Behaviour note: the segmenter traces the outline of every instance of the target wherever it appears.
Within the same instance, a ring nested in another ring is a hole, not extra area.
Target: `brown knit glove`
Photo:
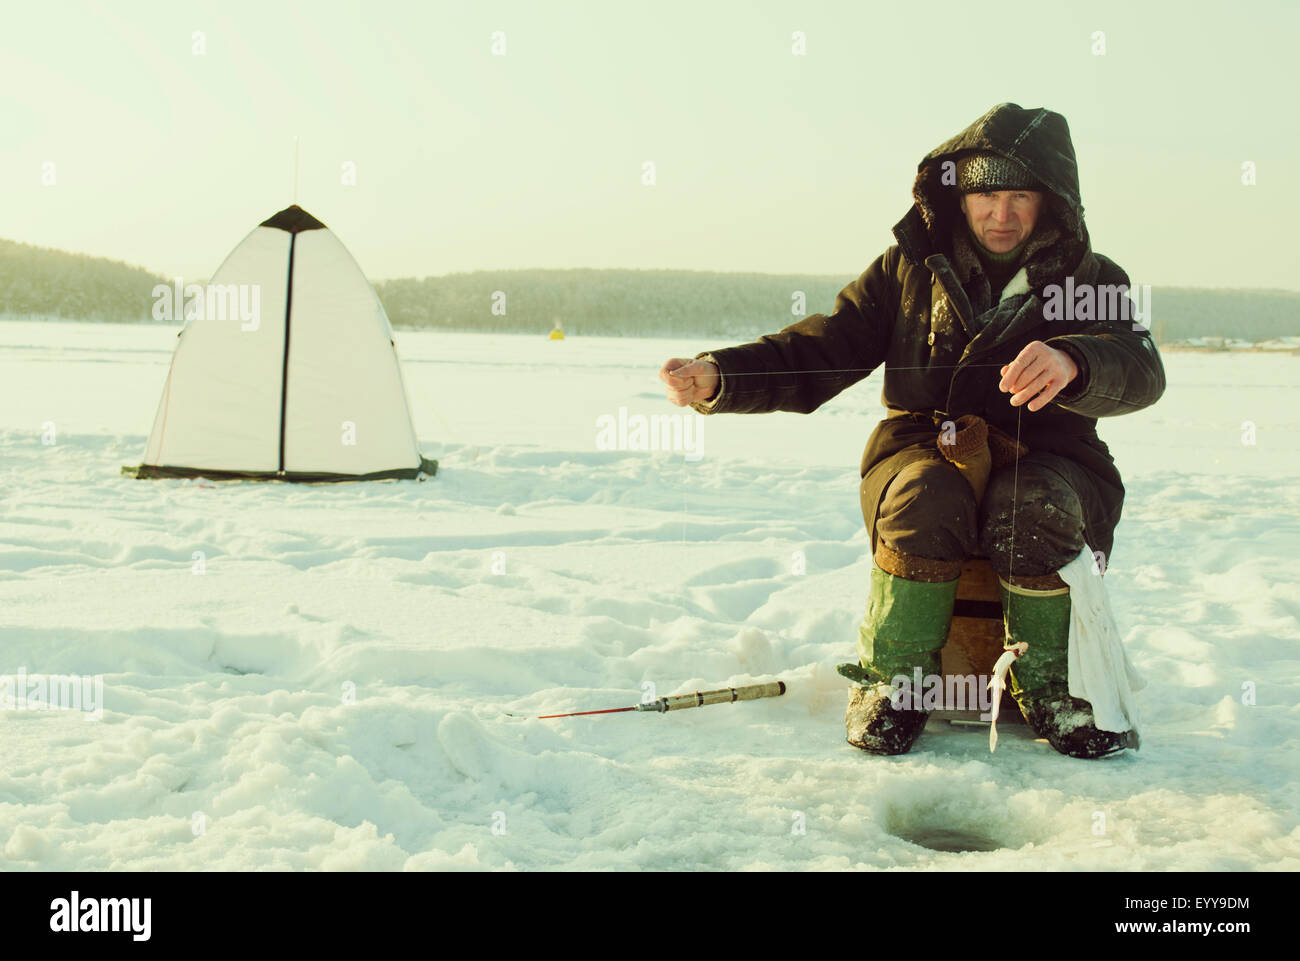
[[[987,440],[990,453],[992,469],[998,469],[1013,463],[1029,452],[1029,448],[1024,443],[1017,440],[995,426],[987,425],[988,435]]]

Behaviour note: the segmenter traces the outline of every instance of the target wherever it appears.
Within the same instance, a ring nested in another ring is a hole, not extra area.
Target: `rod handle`
[[[643,710],[663,712],[692,708],[714,704],[756,699],[783,695],[787,690],[783,681],[772,682],[733,688],[727,688],[681,695],[662,697],[653,702],[639,706]]]

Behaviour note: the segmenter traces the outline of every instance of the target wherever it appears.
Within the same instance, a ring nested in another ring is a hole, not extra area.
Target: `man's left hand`
[[[1035,341],[1028,344],[1011,363],[1001,368],[1000,390],[1012,394],[1010,402],[1014,407],[1028,402],[1028,410],[1036,412],[1044,407],[1078,375],[1078,368],[1073,359],[1063,351],[1055,349],[1040,341]]]

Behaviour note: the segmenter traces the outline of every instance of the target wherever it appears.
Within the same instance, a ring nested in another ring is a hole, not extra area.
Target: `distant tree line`
[[[829,311],[847,279],[835,277],[617,269],[487,271],[381,282],[375,285],[391,322],[396,326],[503,332],[546,332],[560,322],[566,333],[609,336],[718,335],[780,328],[805,314]]]
[[[120,262],[0,239],[0,316],[33,317],[118,322],[150,321],[154,286],[167,280],[146,270]]]
[[[559,321],[566,333],[575,335],[751,337],[786,326],[805,314],[830,313],[838,293],[854,277],[703,272],[675,270],[590,269],[536,270],[487,271],[382,281],[374,284],[392,324],[396,327],[513,333],[546,333]],[[0,316],[56,318],[116,322],[152,321],[153,287],[169,280],[146,270],[109,260],[0,239]],[[1255,341],[1300,334],[1300,292],[1156,287],[1152,291],[1152,319],[1148,321],[1161,342],[1219,336]]]
[[[567,333],[622,336],[749,336],[782,328],[803,314],[830,313],[837,295],[854,277],[725,273],[658,270],[576,269],[488,271],[379,282],[375,286],[394,326],[465,331],[546,332],[559,320]],[[1155,286],[1151,292],[1151,315],[1145,321],[1161,341],[1220,336],[1254,340],[1300,335],[1300,292]]]
[[[1150,324],[1159,342],[1218,336],[1254,341],[1260,341],[1281,337],[1300,336],[1300,293],[1280,290],[1165,287],[1154,287],[1152,293],[1154,323]]]

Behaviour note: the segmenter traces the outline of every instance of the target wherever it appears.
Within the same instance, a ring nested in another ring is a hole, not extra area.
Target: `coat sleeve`
[[[838,294],[831,315],[814,314],[755,342],[697,355],[718,365],[721,377],[720,389],[709,401],[691,405],[700,413],[762,413],[776,411],[810,413],[832,397],[869,375],[885,358],[898,305],[895,271],[899,250],[892,246]]]
[[[1148,329],[1134,320],[1104,320],[1084,323],[1076,332],[1047,339],[1044,343],[1068,353],[1079,367],[1079,376],[1057,396],[1054,402],[1064,410],[1083,416],[1096,418],[1130,413],[1152,405],[1162,396],[1166,386],[1165,372],[1154,341]],[[1121,268],[1106,259],[1096,283],[1129,285],[1129,278]]]

